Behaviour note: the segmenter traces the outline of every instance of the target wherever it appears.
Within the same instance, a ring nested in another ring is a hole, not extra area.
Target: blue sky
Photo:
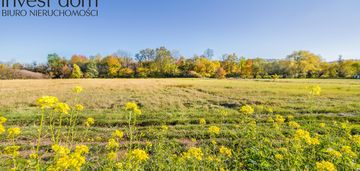
[[[19,62],[45,61],[47,54],[55,52],[68,58],[73,54],[92,55],[96,54],[107,55],[119,50],[127,51],[133,54],[144,48],[155,48],[161,46],[178,50],[182,55],[191,56],[202,53],[206,48],[214,48],[216,56],[226,53],[236,52],[238,55],[248,57],[283,58],[295,50],[308,50],[320,55],[328,61],[336,60],[340,54],[347,58],[360,59],[360,0],[240,0],[100,0],[100,17],[61,17],[57,18],[25,17],[12,18],[0,17],[0,61],[6,61],[15,60]]]

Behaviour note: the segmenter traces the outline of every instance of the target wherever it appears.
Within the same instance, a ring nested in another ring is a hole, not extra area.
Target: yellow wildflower
[[[121,138],[119,139],[123,138],[124,134],[124,132],[120,130],[116,130],[116,131],[112,133],[112,137],[117,138]]]
[[[136,162],[140,162],[145,161],[149,158],[148,154],[143,150],[137,149],[133,150],[128,154],[128,156],[129,158],[136,161]]]
[[[201,125],[205,125],[206,123],[206,122],[205,118],[200,118],[199,121],[200,126]]]
[[[89,152],[89,148],[85,145],[78,145],[77,147],[76,145],[75,152],[75,153],[82,154],[88,154]]]
[[[88,117],[85,123],[85,126],[89,127],[92,126],[95,122],[94,118],[89,117],[89,119]]]
[[[316,86],[312,86],[311,85],[309,94],[315,96],[320,96],[321,92],[321,87],[317,85]]]
[[[134,114],[137,115],[141,115],[142,113],[143,112],[139,109],[137,108],[133,110]]]
[[[310,133],[307,131],[300,129],[298,130],[297,130],[294,136],[295,138],[295,140],[303,140],[309,145],[316,145],[320,144],[319,140],[316,138],[311,138]]]
[[[75,107],[76,110],[79,111],[83,111],[84,110],[84,106],[80,104],[76,104]]]
[[[6,122],[8,120],[4,117],[0,117],[0,124],[2,124]]]
[[[220,114],[224,117],[228,116],[228,111],[224,110],[220,110]]]
[[[250,105],[244,105],[246,106],[242,106],[240,110],[240,112],[246,115],[252,115],[254,112],[253,106],[252,108]]]
[[[326,124],[325,123],[321,123],[318,125],[322,128],[325,128],[326,126]]]
[[[56,145],[52,145],[52,150],[57,154],[61,156],[65,156],[69,154],[70,152],[70,150],[66,147],[55,144]]]
[[[126,102],[125,109],[126,110],[130,110],[135,111],[133,110],[138,109],[138,107],[136,103],[132,102],[128,102],[127,104]]]
[[[73,88],[73,92],[77,94],[81,93],[83,90],[84,89],[80,86],[76,86]]]
[[[300,128],[300,126],[297,122],[293,121],[291,121],[288,123],[290,127],[295,128],[295,129]]]
[[[331,148],[328,148],[325,152],[329,154],[329,155],[334,157],[337,158],[341,157],[342,155],[340,152],[335,150]]]
[[[35,153],[31,153],[29,156],[30,159],[37,159],[38,157],[39,156]]]
[[[289,121],[294,119],[294,116],[292,115],[288,115],[287,118]]]
[[[70,157],[71,157],[70,162],[70,167],[74,168],[76,170],[80,170],[83,164],[85,164],[86,160],[85,156],[80,155],[82,154],[76,153],[72,153]]]
[[[3,125],[1,123],[0,125],[0,135],[5,132],[5,129]]]
[[[57,103],[54,110],[57,112],[64,114],[69,114],[70,107],[65,103]]]
[[[216,126],[210,126],[208,129],[208,133],[213,134],[219,134],[220,132],[220,128]]]
[[[123,166],[123,164],[119,162],[118,161],[115,165],[116,168],[120,170],[122,170]]]
[[[22,130],[18,127],[13,127],[15,128],[9,128],[7,132],[8,132],[8,136],[11,137],[15,137],[19,135],[20,135],[21,131]]]
[[[219,150],[220,153],[228,156],[228,157],[232,156],[232,154],[231,149],[227,148],[223,146],[221,146],[221,148]]]
[[[18,149],[19,151],[20,147],[21,146],[6,146],[4,150],[5,154],[11,155],[15,157],[19,155]]]
[[[360,146],[360,135],[353,135],[355,136],[351,136],[353,137],[351,138],[353,142]],[[0,129],[0,133],[1,135],[1,131]]]
[[[216,140],[211,140],[211,142],[214,146],[215,145],[217,144]]]
[[[353,152],[351,147],[349,146],[344,146],[341,148],[341,152],[343,152],[343,154],[347,155],[354,158],[358,156],[357,155],[355,152]]]
[[[318,171],[335,171],[337,170],[333,163],[326,161],[322,161],[320,162],[316,162],[316,167]]]
[[[50,108],[52,107],[59,101],[57,97],[51,96],[44,96],[42,97],[37,99],[37,104],[42,108]]]
[[[187,159],[191,159],[193,158],[200,161],[201,159],[202,161],[203,154],[201,149],[200,148],[192,147],[188,150],[188,151],[183,153],[183,157]]]
[[[275,154],[275,159],[279,160],[283,160],[284,159],[283,155],[279,154]]]
[[[162,124],[161,129],[164,131],[168,130],[168,126],[164,125],[163,126]]]
[[[120,147],[119,143],[117,142],[116,141],[116,140],[112,138],[113,139],[109,139],[108,143],[106,147],[106,148],[110,150],[111,149],[116,149]]]
[[[107,159],[111,161],[115,161],[117,158],[117,154],[114,152],[109,152],[107,155]]]
[[[275,120],[274,118],[275,122],[276,122],[280,124],[284,123],[285,119],[284,120],[283,116],[279,115],[275,115]]]

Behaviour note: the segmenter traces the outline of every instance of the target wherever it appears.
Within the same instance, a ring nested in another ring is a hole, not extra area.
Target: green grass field
[[[21,128],[21,133],[16,139],[16,145],[20,146],[19,153],[15,158],[18,170],[36,170],[31,166],[29,157],[36,145],[37,133],[41,118],[41,110],[35,101],[42,96],[56,96],[61,101],[73,106],[79,102],[86,108],[78,115],[78,120],[75,124],[74,144],[85,144],[90,148],[90,152],[86,157],[86,163],[81,166],[82,170],[219,170],[312,170],[331,169],[325,162],[330,162],[337,170],[355,170],[360,168],[360,142],[357,138],[360,133],[360,80],[321,80],[315,79],[249,80],[183,79],[101,79],[90,80],[14,80],[0,81],[0,116],[7,118],[7,122],[3,124],[5,128],[16,127]],[[51,136],[49,123],[45,121],[41,144],[42,170],[54,164]],[[126,102],[135,102],[142,112],[134,125],[134,140],[130,140],[129,134],[128,111],[123,110]],[[119,142],[121,147],[116,150],[117,159],[112,161],[106,157],[110,150],[105,147],[114,130],[122,130],[125,135]],[[149,155],[148,159],[134,163],[128,153],[135,148],[142,149]],[[308,131],[311,137],[320,141],[310,145],[306,140],[300,143],[301,137],[296,140],[296,134],[299,129]],[[0,158],[0,168],[14,168],[14,158],[4,152]],[[0,152],[13,143],[5,131],[0,137]],[[321,93],[318,97],[309,93],[312,86],[321,86]],[[239,110],[246,105],[250,105],[254,110],[253,114],[247,115]],[[96,121],[88,130],[84,123],[90,116]],[[209,126],[215,126],[221,129],[219,134],[213,134],[208,131]],[[78,95],[74,95],[72,88],[80,85],[84,90]],[[197,157],[191,148],[201,148],[201,161]],[[341,157],[334,156],[328,149],[340,151]],[[231,150],[231,155],[221,150],[223,146]],[[342,148],[349,145],[354,155]],[[64,132],[70,120],[64,119]],[[206,119],[206,124],[198,123],[201,118]],[[299,124],[300,128],[291,125],[291,121]],[[63,133],[60,136],[66,139],[67,135]],[[46,121],[51,115],[45,115]]]

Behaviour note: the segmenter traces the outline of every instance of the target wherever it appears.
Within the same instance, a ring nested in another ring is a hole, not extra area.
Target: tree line
[[[214,53],[212,49],[206,49],[202,55],[196,55],[190,58],[184,57],[172,52],[164,47],[153,49],[145,49],[138,52],[135,56],[114,54],[103,57],[99,55],[88,57],[81,55],[73,55],[69,60],[56,54],[50,54],[48,55],[46,64],[13,64],[12,66],[0,65],[0,69],[6,67],[11,67],[14,69],[22,69],[45,74],[52,78],[160,78],[183,77],[225,78],[229,77],[244,78],[354,78],[360,75],[360,60],[343,60],[341,55],[337,61],[331,62],[324,61],[320,56],[308,51],[296,51],[289,55],[283,59],[272,60],[259,58],[249,59],[241,57],[234,53],[222,55],[221,60],[214,59]]]

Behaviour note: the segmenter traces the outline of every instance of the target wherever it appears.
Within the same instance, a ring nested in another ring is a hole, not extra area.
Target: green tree
[[[88,78],[97,78],[99,75],[98,68],[96,62],[93,60],[92,59],[88,64],[87,62],[86,69],[85,77]]]

